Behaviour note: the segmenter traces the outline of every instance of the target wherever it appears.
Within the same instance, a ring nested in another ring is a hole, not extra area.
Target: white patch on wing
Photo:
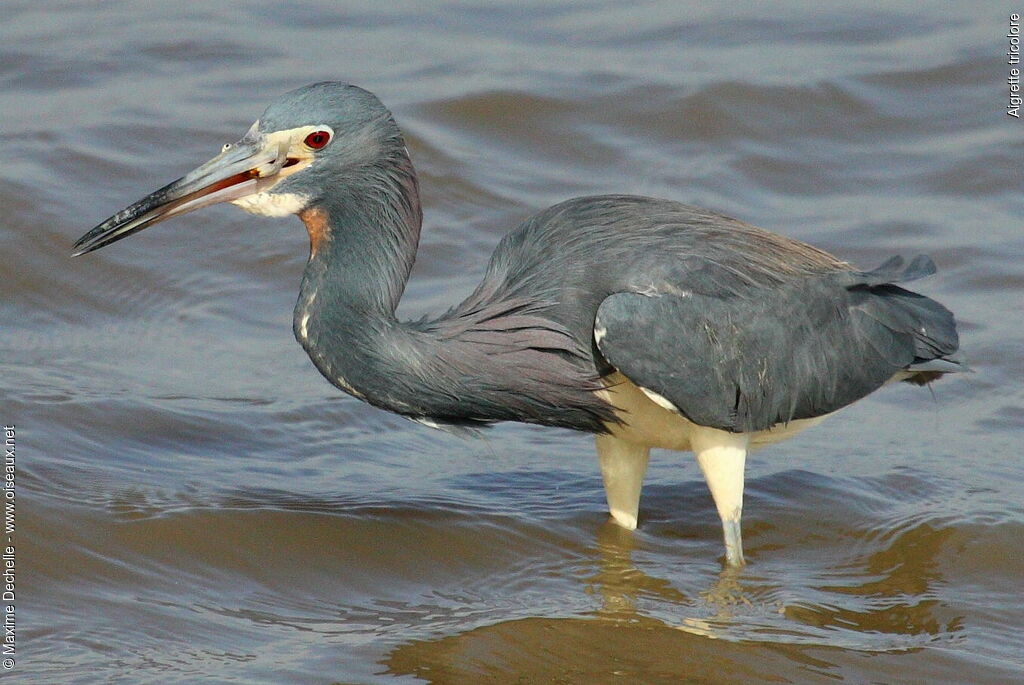
[[[233,200],[231,203],[250,213],[271,217],[281,217],[301,212],[306,207],[308,200],[307,196],[291,193],[261,192]]]
[[[595,342],[599,345],[606,335],[607,333],[607,329],[601,325],[597,319],[595,322],[594,334]]]
[[[673,403],[663,396],[653,391],[641,386],[637,386],[649,399],[662,408],[676,413],[680,413],[679,409]]]

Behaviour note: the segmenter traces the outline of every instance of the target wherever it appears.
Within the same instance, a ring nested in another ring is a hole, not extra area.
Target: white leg
[[[646,446],[628,442],[609,435],[596,435],[596,446],[605,487],[608,505],[611,516],[619,524],[630,531],[637,527],[639,502],[644,475],[648,464],[650,448]]]
[[[726,549],[726,561],[729,566],[737,567],[744,565],[740,524],[743,503],[744,469],[749,436],[705,427],[700,427],[691,437],[691,445],[707,482],[722,522]]]

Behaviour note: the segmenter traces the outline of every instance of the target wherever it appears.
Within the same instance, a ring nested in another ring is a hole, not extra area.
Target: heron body
[[[309,232],[311,249],[294,315],[294,334],[320,372],[337,387],[371,404],[435,427],[481,426],[500,421],[518,421],[594,432],[611,515],[623,527],[636,528],[642,483],[651,447],[695,452],[722,519],[729,565],[743,564],[740,528],[744,462],[749,450],[787,437],[896,379],[922,383],[961,369],[954,318],[944,306],[895,284],[933,273],[934,265],[922,255],[905,267],[899,257],[864,273],[818,249],[713,212],[667,200],[621,195],[575,198],[542,211],[505,236],[492,257],[480,286],[463,302],[437,318],[400,322],[394,314],[414,262],[422,217],[416,177],[400,131],[389,111],[371,93],[350,85],[322,82],[288,93],[271,105],[242,139],[193,172],[111,217],[78,240],[76,255],[94,250],[164,219],[226,200],[252,212],[275,216],[298,214]]]

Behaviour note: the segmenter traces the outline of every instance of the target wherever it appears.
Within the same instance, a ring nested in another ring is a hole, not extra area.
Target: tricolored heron
[[[939,303],[895,285],[934,273],[934,263],[922,254],[906,265],[899,256],[866,273],[812,246],[697,207],[646,197],[611,195],[570,199],[534,215],[501,239],[481,283],[467,299],[438,318],[404,322],[394,316],[416,254],[421,222],[418,182],[402,135],[392,115],[373,94],[351,85],[326,81],[292,91],[271,104],[240,140],[197,169],[112,216],[77,240],[75,255],[90,252],[168,218],[219,202],[231,202],[250,212],[271,216],[298,215],[309,232],[310,252],[294,314],[294,334],[321,373],[337,387],[366,402],[433,427],[480,426],[500,421],[521,421],[594,433],[611,517],[628,530],[636,527],[642,482],[652,447],[695,452],[723,523],[727,564],[744,564],[740,530],[745,460],[748,450],[784,439],[896,379],[921,384],[964,368],[956,356],[958,341],[953,314]]]

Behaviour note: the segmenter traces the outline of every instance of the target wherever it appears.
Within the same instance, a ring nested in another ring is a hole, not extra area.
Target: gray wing
[[[666,293],[618,292],[604,299],[598,310],[594,331],[598,348],[607,361],[637,385],[668,400],[681,414],[698,424],[736,432],[759,431],[780,423],[827,414],[862,398],[903,370],[956,371],[958,360],[948,358],[959,346],[952,314],[937,302],[892,284],[934,273],[934,264],[922,254],[902,271],[903,259],[895,257],[872,272],[839,271],[814,275],[772,287],[758,287],[743,295],[720,297],[686,293],[679,284]]]

